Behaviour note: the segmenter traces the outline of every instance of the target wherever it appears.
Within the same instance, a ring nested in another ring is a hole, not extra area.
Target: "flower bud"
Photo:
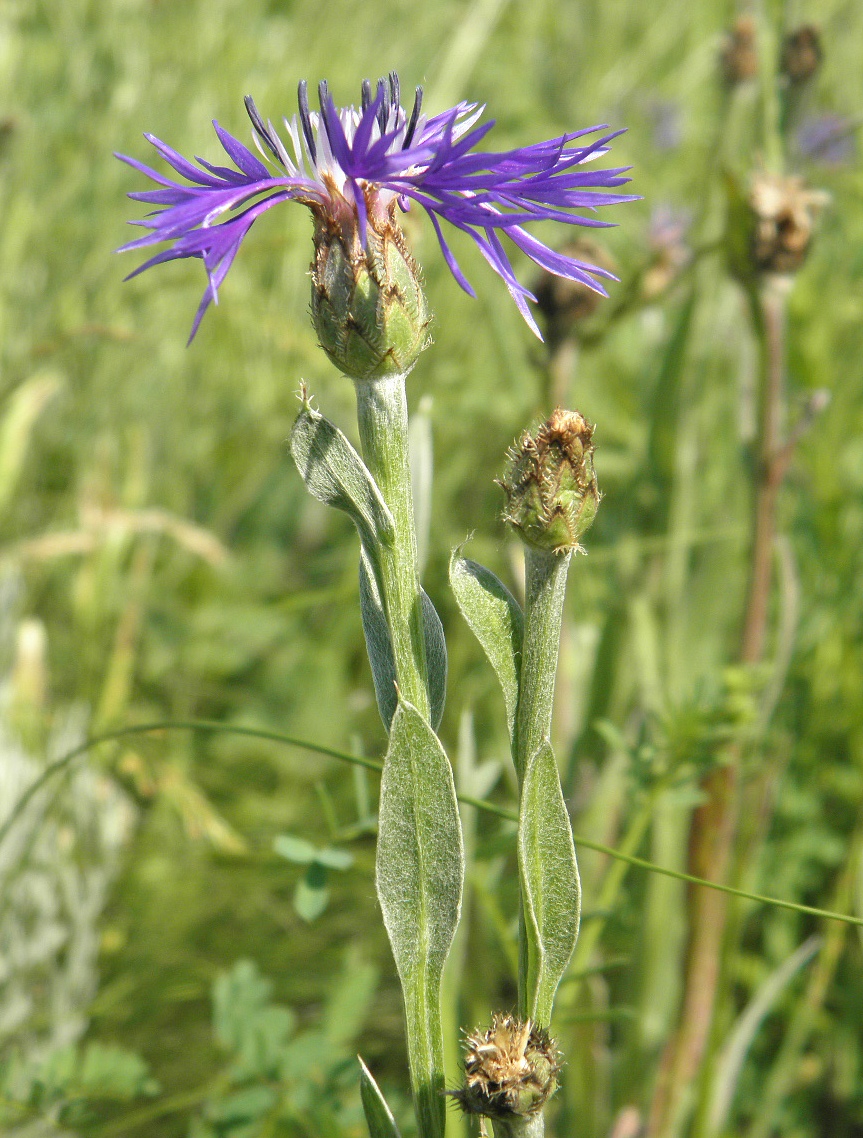
[[[560,1056],[554,1042],[545,1030],[509,1015],[494,1015],[491,1027],[484,1032],[475,1032],[467,1036],[464,1065],[465,1081],[461,1089],[451,1093],[465,1112],[478,1114],[494,1119],[532,1116],[540,1112],[557,1087],[557,1077],[560,1067]]]
[[[332,362],[347,376],[360,380],[407,373],[429,341],[430,319],[418,267],[408,249],[403,233],[395,219],[393,202],[387,211],[376,210],[370,198],[364,248],[355,211],[346,211],[344,217],[335,217],[332,212],[315,211],[315,258],[312,268],[312,320],[321,345]]]
[[[812,79],[821,66],[823,55],[820,30],[815,25],[803,25],[787,35],[783,44],[781,60],[781,72],[791,85],[800,86]]]
[[[579,413],[557,409],[533,436],[526,432],[517,446],[509,451],[510,466],[501,484],[507,497],[504,520],[515,529],[525,544],[561,555],[579,549],[579,540],[593,522],[600,499],[593,464],[593,429]]]
[[[726,37],[721,53],[720,60],[723,76],[727,84],[732,87],[752,79],[758,74],[759,61],[758,57],[756,27],[754,20],[748,16],[741,16],[735,22]]]

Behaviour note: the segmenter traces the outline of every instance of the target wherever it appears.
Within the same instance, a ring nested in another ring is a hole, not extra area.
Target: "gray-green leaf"
[[[395,662],[388,625],[374,571],[365,550],[361,551],[359,593],[362,623],[372,674],[378,708],[385,727],[388,731],[397,706],[396,677]]]
[[[462,838],[452,770],[443,748],[427,722],[412,705],[400,701],[393,719],[381,782],[376,877],[377,891],[404,993],[409,1060],[420,1134],[423,1138],[443,1134],[445,1121],[443,1047],[440,1019],[440,989],[442,972],[459,920],[464,867]]]
[[[459,557],[456,550],[450,560],[450,580],[453,591],[462,614],[476,636],[499,679],[503,692],[509,729],[512,737],[518,700],[521,654],[524,632],[524,617],[520,606],[506,587],[493,572],[471,560]]]
[[[441,620],[431,600],[423,589],[421,592],[423,621],[431,723],[435,732],[439,728],[443,715],[446,697],[447,673],[447,650],[444,632]]]
[[[364,549],[360,563],[360,604],[362,621],[379,711],[385,726],[388,731],[397,705],[395,663],[388,626],[375,576],[369,558]],[[431,600],[424,591],[421,591],[424,626],[429,698],[432,726],[436,731],[442,719],[446,699],[447,659],[446,644],[442,624]]]
[[[394,524],[392,516],[373,478],[355,449],[340,429],[305,402],[290,435],[290,450],[298,470],[311,494],[320,501],[347,513],[357,526],[364,548],[373,552],[379,544],[391,545],[394,538]]]
[[[578,936],[581,901],[581,890],[569,817],[563,797],[556,761],[550,744],[546,740],[526,765],[522,788],[518,834],[518,857],[524,907],[527,962],[525,985],[525,1009],[528,1017],[546,1028],[550,1023],[555,993],[568,964]]]
[[[364,1062],[360,1056],[359,1061],[361,1066],[360,1079],[361,1098],[371,1138],[401,1138],[398,1129],[391,1111],[382,1093]]]

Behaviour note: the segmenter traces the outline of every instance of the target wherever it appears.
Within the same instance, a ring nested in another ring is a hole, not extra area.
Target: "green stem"
[[[505,1118],[495,1118],[492,1123],[494,1138],[545,1138],[544,1114],[540,1111],[526,1116],[515,1115]]]
[[[355,381],[359,430],[363,458],[393,516],[395,524],[395,543],[381,550],[381,590],[391,636],[398,684],[402,695],[428,719],[430,714],[424,632],[409,458],[408,419],[404,376],[396,375],[378,379]]]
[[[551,734],[554,694],[567,575],[571,554],[561,555],[526,547],[525,556],[525,626],[522,656],[519,699],[516,716],[516,772],[521,783],[528,760]]]
[[[363,458],[393,516],[395,532],[393,544],[379,548],[380,574],[379,587],[389,629],[398,687],[402,697],[411,703],[425,720],[431,719],[422,606],[410,463],[407,405],[404,374],[375,379],[355,381],[360,440]],[[408,1022],[408,1057],[419,1133],[422,1138],[443,1138],[445,1128],[444,1089],[444,1054],[440,1007],[440,973],[435,991],[429,987],[429,976],[417,974],[412,980],[401,974]],[[425,805],[416,798],[403,806],[417,816]]]

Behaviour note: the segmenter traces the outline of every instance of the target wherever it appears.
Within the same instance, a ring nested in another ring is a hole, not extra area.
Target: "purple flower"
[[[145,136],[182,181],[166,176],[128,156],[116,155],[161,187],[128,195],[159,207],[146,218],[131,222],[151,231],[121,248],[120,252],[168,242],[170,246],[146,260],[130,277],[162,262],[190,257],[203,259],[209,281],[192,326],[191,340],[255,219],[280,201],[301,201],[325,224],[358,229],[364,247],[369,211],[408,210],[414,201],[428,213],[451,272],[464,290],[475,296],[443,235],[442,220],[469,235],[504,282],[530,328],[540,335],[526,302],[536,300],[516,277],[501,238],[503,234],[547,272],[582,283],[604,295],[597,277],[615,278],[605,269],[558,254],[526,231],[525,224],[546,219],[599,228],[612,224],[578,212],[634,199],[615,190],[627,181],[626,168],[600,169],[585,165],[607,152],[609,142],[622,131],[602,134],[603,126],[569,133],[551,140],[503,152],[475,151],[495,123],[476,125],[485,108],[465,102],[429,119],[422,112],[422,88],[418,88],[410,116],[400,105],[398,76],[394,72],[373,91],[369,81],[363,82],[361,107],[336,108],[325,82],[320,84],[320,112],[310,111],[305,80],[299,84],[299,114],[284,122],[288,147],[269,121],[265,124],[250,96],[245,99],[257,146],[266,163],[214,121],[216,133],[233,166],[215,165],[196,157],[197,166],[151,134]]]
[[[801,153],[810,160],[832,166],[842,165],[853,159],[855,152],[855,132],[861,126],[861,122],[848,119],[838,114],[825,114],[818,117],[807,118],[800,126],[797,133],[797,142]]]

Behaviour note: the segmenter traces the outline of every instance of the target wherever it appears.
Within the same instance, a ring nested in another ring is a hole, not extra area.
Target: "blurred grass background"
[[[717,66],[725,31],[742,11],[728,3],[501,0],[363,5],[342,0],[1,0],[0,7],[0,438],[4,811],[25,777],[83,735],[132,722],[195,718],[256,725],[376,757],[383,745],[356,605],[356,542],[349,523],[308,499],[286,452],[300,378],[353,437],[353,392],[318,350],[307,316],[311,220],[304,209],[274,209],[257,222],[192,347],[184,347],[205,278],[198,263],[173,264],[121,285],[135,258],[112,256],[139,210],[123,196],[143,181],[111,156],[112,149],[151,162],[145,129],[186,154],[219,157],[211,118],[245,139],[244,93],[275,121],[294,110],[297,79],[327,77],[338,104],[357,100],[360,80],[398,69],[404,91],[423,82],[431,111],[463,98],[487,103],[500,149],[601,121],[630,128],[614,145],[614,164],[632,165],[638,202],[613,211],[619,227],[597,237],[621,278],[608,303],[550,355],[524,328],[503,287],[466,241],[454,245],[479,299],[466,298],[447,272],[430,227],[412,215],[406,223],[436,315],[433,345],[410,378],[410,400],[433,439],[435,473],[426,585],[444,619],[450,650],[450,698],[442,731],[465,786],[509,796],[503,708],[492,676],[447,593],[448,551],[473,531],[470,553],[519,587],[494,481],[510,440],[559,397],[596,422],[602,511],[570,578],[555,739],[577,832],[684,869],[688,823],[716,744],[746,737],[745,780],[762,812],[745,818],[734,873],[744,888],[863,913],[860,853],[863,780],[863,183],[855,125],[863,108],[863,9],[852,0],[755,4],[763,52],[802,21],[819,25],[825,54],[804,112],[848,118],[842,153],[789,162],[833,197],[787,303],[788,420],[795,423],[812,392],[828,388],[833,400],[799,444],[781,501],[778,569],[764,666],[736,665],[748,567],[756,346],[743,294],[714,248],[724,229],[716,149],[744,180],[759,164],[758,80],[739,89],[729,110]],[[374,787],[332,761],[277,744],[212,733],[171,732],[102,747],[88,759],[87,782],[66,780],[1,867],[0,1042],[7,1132],[219,1136],[363,1134],[354,1088],[356,1047],[403,1109],[407,1101],[398,989],[372,891]],[[863,972],[857,931],[746,904],[733,911],[711,1057],[686,1115],[692,1134],[863,1136]],[[585,851],[586,932],[556,1025],[568,1060],[555,1133],[633,1138],[648,1116],[662,1051],[678,1015],[688,893],[678,882],[611,867]],[[471,1027],[513,1000],[512,837],[505,827],[468,817],[475,853],[467,920],[447,988],[453,1023]],[[351,867],[327,871],[325,905],[320,871],[272,851],[280,833],[351,850]],[[777,1091],[766,1118],[763,1087]]]

